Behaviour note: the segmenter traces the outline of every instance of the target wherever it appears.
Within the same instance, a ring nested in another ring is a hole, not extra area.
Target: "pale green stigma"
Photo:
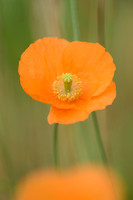
[[[64,89],[66,93],[71,91],[71,89],[73,77],[70,73],[65,73],[67,74],[63,74],[63,77]]]

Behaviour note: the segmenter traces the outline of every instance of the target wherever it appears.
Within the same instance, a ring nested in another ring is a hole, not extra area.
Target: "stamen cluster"
[[[57,80],[54,81],[53,86],[54,93],[58,98],[59,99],[63,101],[72,101],[76,100],[80,96],[82,89],[82,85],[80,80],[76,75],[72,75],[69,73],[67,73],[57,77]]]

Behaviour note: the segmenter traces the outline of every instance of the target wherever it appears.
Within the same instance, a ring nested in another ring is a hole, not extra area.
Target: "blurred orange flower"
[[[104,109],[107,105],[111,105],[116,95],[116,90],[114,82],[112,81],[116,67],[113,63],[113,60],[110,54],[106,52],[104,47],[97,43],[91,43],[75,41],[73,42],[69,42],[63,39],[55,38],[44,38],[38,40],[34,43],[30,45],[22,55],[19,64],[19,69],[20,81],[24,91],[34,99],[52,105],[48,118],[48,122],[51,124],[56,123],[66,124],[73,123],[87,119],[89,115],[92,111]]]
[[[94,167],[87,167],[75,168],[68,171],[63,172],[57,171],[41,171],[31,175],[22,182],[19,186],[16,191],[15,200],[121,200],[121,191],[118,183],[114,177],[114,175],[110,177],[110,175],[106,169],[102,167],[92,166]]]

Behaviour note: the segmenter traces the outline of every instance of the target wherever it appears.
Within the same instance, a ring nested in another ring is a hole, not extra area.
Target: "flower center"
[[[82,88],[80,79],[75,75],[73,75],[69,73],[66,73],[61,76],[59,76],[58,75],[57,80],[54,81],[53,86],[54,93],[58,98],[59,99],[63,101],[69,100],[67,101],[73,101],[78,98],[81,93]]]

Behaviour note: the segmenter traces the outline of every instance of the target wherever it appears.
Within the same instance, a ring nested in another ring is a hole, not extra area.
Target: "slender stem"
[[[104,44],[104,8],[105,0],[98,0],[98,31],[99,41],[103,46]],[[95,128],[97,140],[99,145],[101,156],[104,163],[106,164],[108,163],[106,155],[103,144],[101,139],[100,132],[97,119],[95,111],[94,113],[93,111],[92,115]],[[79,40],[79,32],[77,16],[76,7],[76,1],[74,0],[70,0],[71,13],[72,17],[72,21],[74,37],[74,40]]]
[[[105,0],[98,0],[98,12],[97,10],[98,14],[98,39],[100,44],[104,46],[105,46]]]
[[[79,40],[79,26],[77,18],[77,15],[76,2],[75,0],[70,0],[70,4],[71,14],[72,20],[73,32],[73,36],[74,40]]]
[[[105,45],[105,0],[98,0],[98,35],[99,43],[103,45],[104,47]],[[108,168],[109,166],[109,164],[106,154],[102,140],[99,127],[97,118],[96,113],[97,112],[93,112],[92,115],[93,120],[96,134],[97,140],[99,146],[102,159],[104,163],[105,164],[106,164]],[[112,174],[109,173],[112,186],[112,187],[114,191],[116,199],[117,198],[117,194],[116,189],[113,182],[112,178]]]
[[[53,140],[54,144],[53,142],[54,157],[54,163],[57,168],[58,166],[58,124],[57,122],[54,126],[54,133],[53,131],[54,136]]]
[[[92,115],[94,125],[96,134],[97,141],[99,146],[100,152],[102,159],[105,164],[108,164],[108,162],[105,151],[103,143],[101,138],[100,129],[99,129],[97,117],[95,112],[93,112]]]
[[[105,0],[98,0],[98,30],[99,44],[100,42],[103,46],[104,44],[104,29],[105,9],[104,10],[105,6]],[[96,134],[97,140],[99,147],[102,159],[104,163],[104,164],[108,164],[108,162],[106,154],[103,143],[102,141],[99,127],[97,117],[95,112],[93,112],[92,115],[93,120]]]

